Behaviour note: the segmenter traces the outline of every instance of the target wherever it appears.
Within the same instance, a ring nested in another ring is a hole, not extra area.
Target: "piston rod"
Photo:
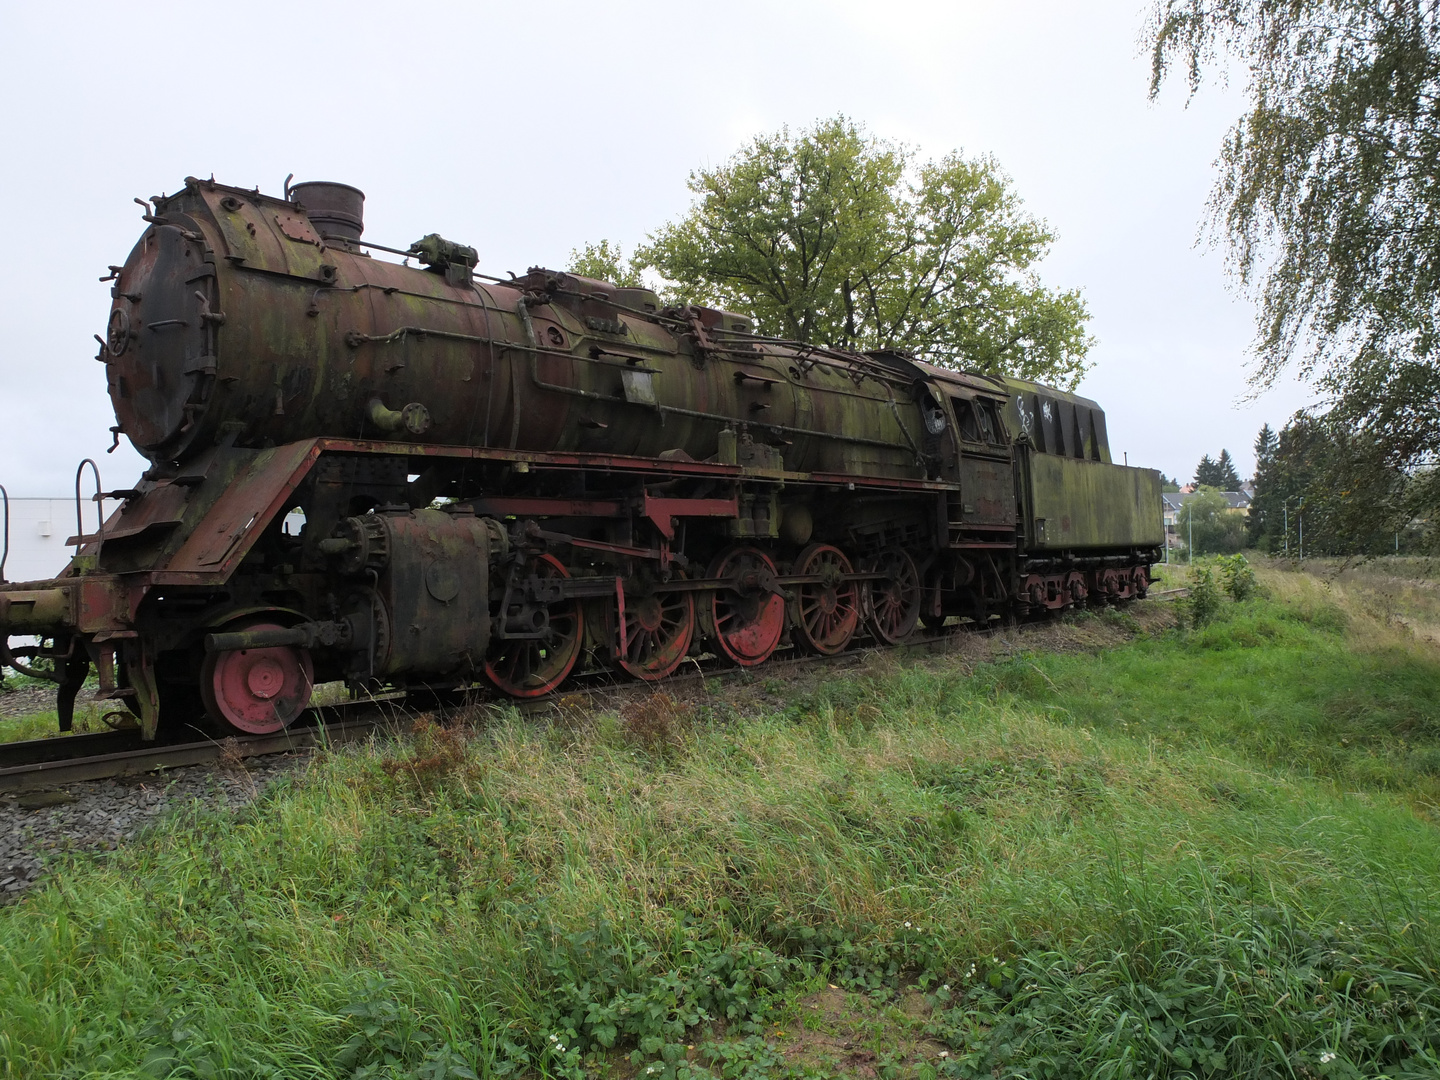
[[[297,647],[308,648],[349,644],[353,636],[353,629],[349,622],[306,622],[292,627],[223,632],[207,634],[204,641],[207,652],[223,652],[282,647]]]

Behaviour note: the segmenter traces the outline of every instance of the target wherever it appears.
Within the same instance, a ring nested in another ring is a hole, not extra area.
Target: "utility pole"
[[[1299,500],[1297,511],[1299,530],[1298,542],[1299,550],[1299,560],[1303,562],[1303,507],[1304,497],[1302,496]]]
[[[1288,508],[1289,496],[1284,501],[1282,508],[1283,518],[1284,546],[1284,552],[1288,557]]]
[[[1187,566],[1193,565],[1193,496],[1191,500],[1187,500],[1185,505],[1189,512],[1188,519],[1187,561]]]

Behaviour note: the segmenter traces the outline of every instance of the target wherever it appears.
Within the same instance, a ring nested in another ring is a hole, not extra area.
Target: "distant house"
[[[1179,492],[1167,492],[1162,494],[1162,503],[1165,529],[1168,536],[1173,539],[1178,538],[1179,518],[1181,509],[1186,502],[1195,497],[1196,491],[1193,485],[1188,485],[1188,490],[1184,489]],[[1247,513],[1251,504],[1254,486],[1247,484],[1241,486],[1249,490],[1219,492],[1227,500],[1227,513]]]

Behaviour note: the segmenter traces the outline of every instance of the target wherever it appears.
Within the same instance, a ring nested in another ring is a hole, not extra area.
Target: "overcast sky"
[[[1278,426],[1311,395],[1292,383],[1247,402],[1245,375],[1254,311],[1228,288],[1222,251],[1196,246],[1220,140],[1240,110],[1239,96],[1212,87],[1187,108],[1178,82],[1156,106],[1146,102],[1148,63],[1137,42],[1147,8],[1134,0],[1070,2],[641,3],[449,4],[30,4],[0,0],[0,189],[10,247],[0,266],[0,480],[13,494],[54,495],[72,491],[75,463],[87,454],[100,460],[107,487],[129,486],[144,466],[127,444],[107,458],[112,416],[93,338],[108,318],[107,263],[121,263],[143,228],[133,197],[175,191],[188,174],[279,194],[285,176],[350,182],[366,191],[366,238],[400,248],[432,230],[478,248],[483,271],[563,266],[572,248],[607,237],[629,249],[688,206],[688,171],[722,162],[754,134],[845,113],[881,137],[907,141],[927,156],[995,154],[1030,209],[1060,236],[1042,271],[1047,285],[1083,289],[1098,342],[1082,390],[1105,406],[1114,456],[1189,479],[1201,454],[1228,448],[1246,476],[1253,469],[1252,440],[1263,422]]]

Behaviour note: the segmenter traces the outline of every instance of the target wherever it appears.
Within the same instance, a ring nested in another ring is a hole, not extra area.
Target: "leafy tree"
[[[803,131],[759,136],[722,165],[693,172],[688,183],[696,198],[685,217],[658,230],[636,255],[636,265],[653,269],[672,284],[672,299],[747,312],[764,333],[803,342],[865,350],[904,349],[935,363],[1039,379],[1072,388],[1086,368],[1088,310],[1078,291],[1053,291],[1042,286],[1034,269],[1055,238],[1043,222],[1027,214],[993,158],[966,159],[957,153],[921,163],[908,147],[869,137],[851,121],[839,116]]]
[[[1429,0],[1155,0],[1152,33],[1152,99],[1178,64],[1193,95],[1210,68],[1228,55],[1244,64],[1248,107],[1223,144],[1210,208],[1217,233],[1228,236],[1238,277],[1260,300],[1255,383],[1266,386],[1291,365],[1318,381],[1333,405],[1328,414],[1331,434],[1370,459],[1369,472],[1412,468],[1440,455],[1440,302],[1440,182],[1440,6]],[[1440,507],[1440,486],[1385,484],[1396,512],[1420,498]],[[1347,483],[1343,470],[1328,479],[1336,490]],[[1341,466],[1352,459],[1326,458]]]
[[[1228,501],[1216,488],[1205,486],[1184,501],[1177,519],[1178,534],[1182,541],[1190,542],[1193,537],[1193,554],[1231,554],[1242,550],[1246,537],[1244,517],[1230,511]]]
[[[1162,471],[1160,478],[1163,492],[1179,492],[1180,486],[1177,479],[1168,477]]]
[[[586,244],[580,249],[571,250],[568,271],[581,276],[606,281],[621,287],[641,287],[643,283],[640,271],[633,262],[626,262],[622,246],[603,239],[597,244]]]

